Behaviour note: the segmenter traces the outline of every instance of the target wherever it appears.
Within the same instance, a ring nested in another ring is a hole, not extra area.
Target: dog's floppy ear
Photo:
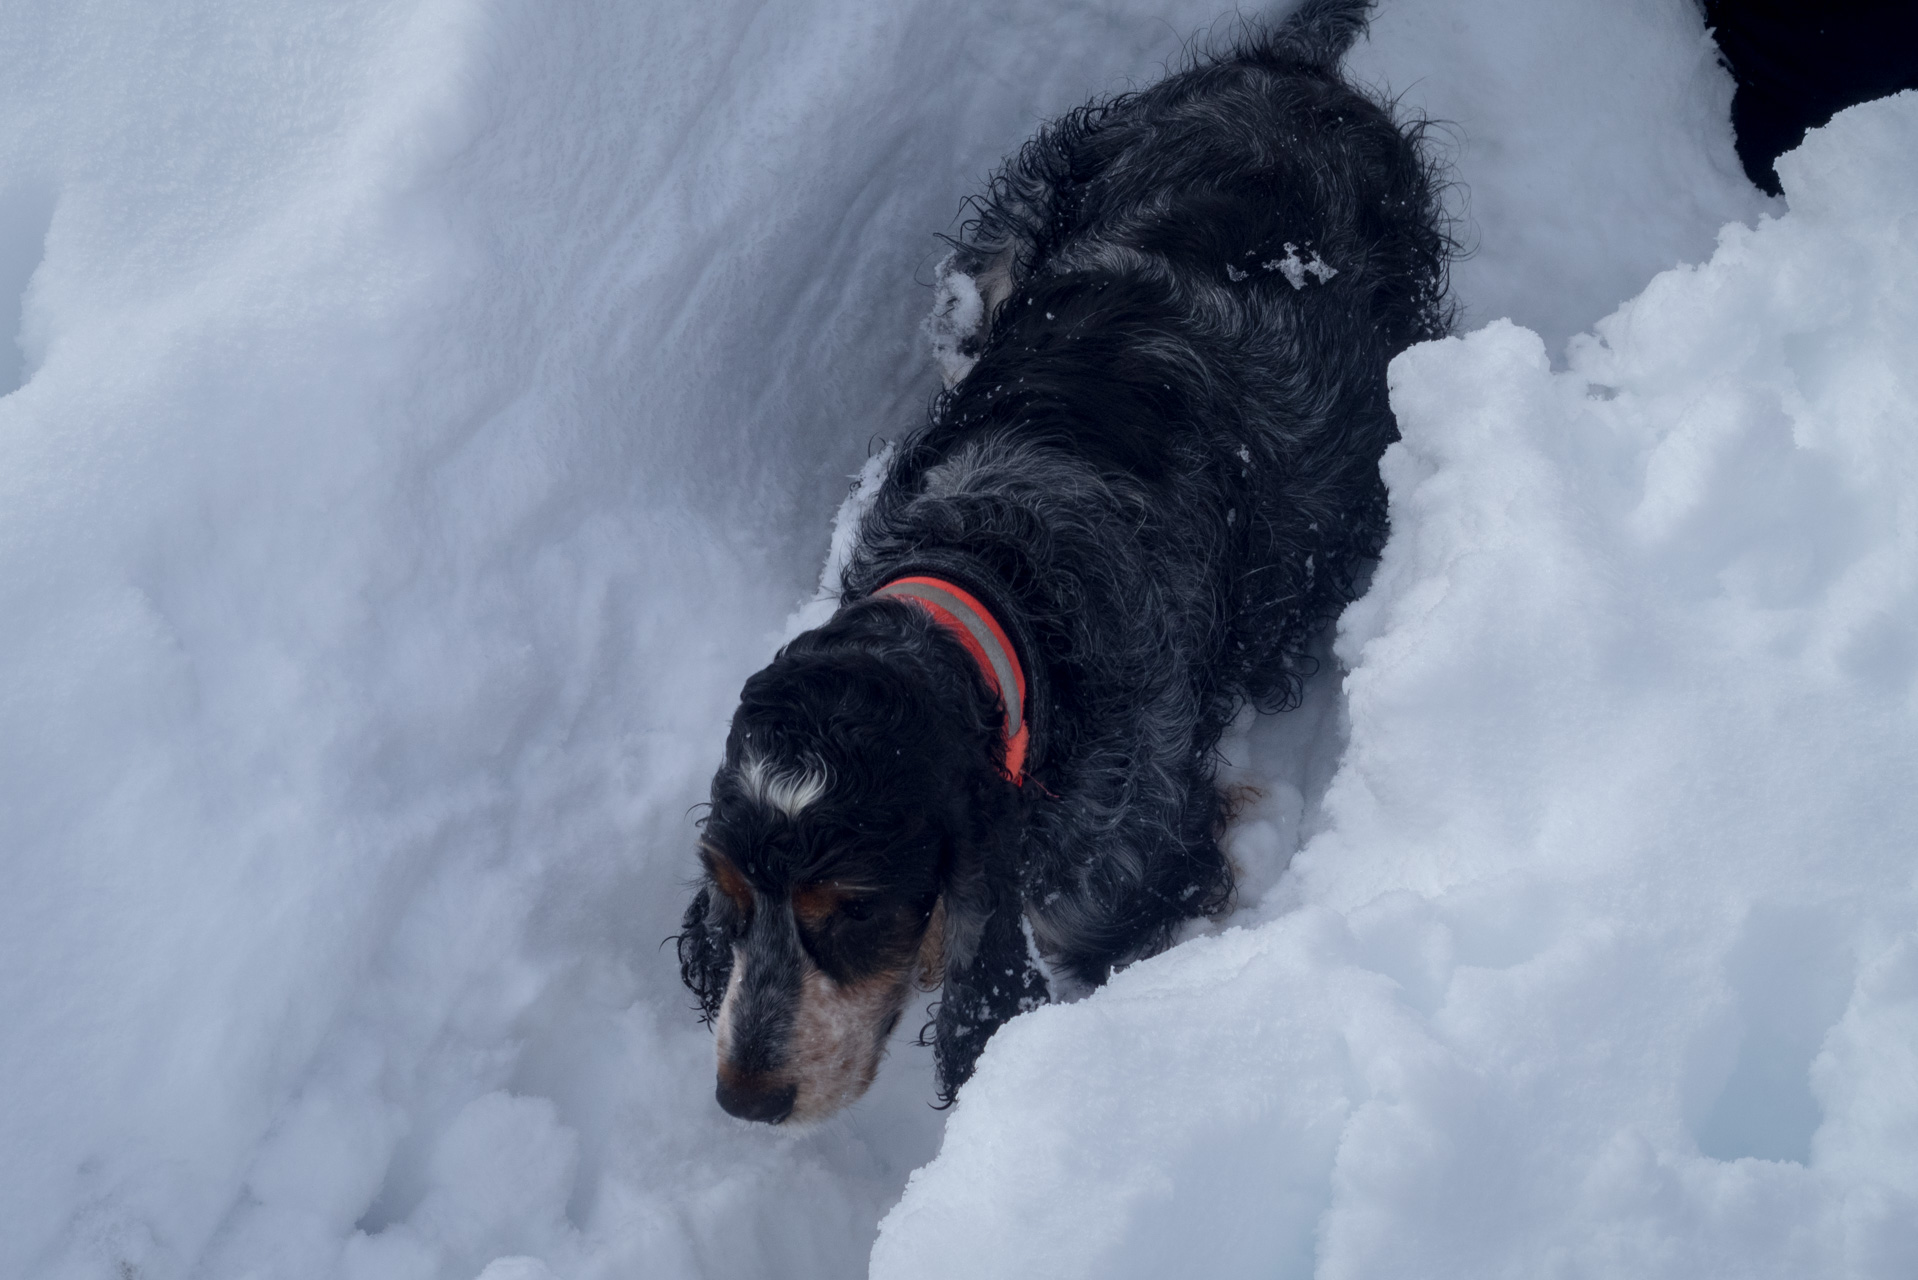
[[[701,888],[687,908],[682,923],[682,931],[675,940],[682,981],[698,1000],[703,1022],[711,1023],[717,1014],[729,982],[733,961],[732,948],[708,920],[708,910],[712,889],[708,886]]]
[[[943,990],[934,1021],[934,1041],[942,1104],[949,1105],[971,1073],[984,1045],[1001,1024],[1017,1014],[1048,1002],[1047,982],[1033,962],[1022,921],[1023,904],[1009,842],[993,841],[971,858],[960,858],[948,879],[942,900],[945,967]],[[1008,866],[988,866],[1003,860]]]

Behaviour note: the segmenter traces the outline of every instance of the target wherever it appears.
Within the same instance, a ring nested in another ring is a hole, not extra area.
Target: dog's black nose
[[[793,1084],[778,1085],[765,1082],[759,1077],[722,1071],[718,1078],[716,1098],[720,1106],[730,1114],[746,1120],[777,1124],[786,1119],[793,1110],[797,1089]]]

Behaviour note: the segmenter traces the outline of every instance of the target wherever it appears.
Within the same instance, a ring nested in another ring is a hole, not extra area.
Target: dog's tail
[[[1366,32],[1375,0],[1304,0],[1282,19],[1255,31],[1231,60],[1281,61],[1329,71],[1335,69],[1349,48]]]

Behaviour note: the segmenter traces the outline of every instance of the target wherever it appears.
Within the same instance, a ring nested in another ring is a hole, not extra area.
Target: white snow
[[[950,254],[935,267],[932,307],[923,325],[933,359],[946,386],[954,386],[969,373],[977,359],[961,350],[961,344],[979,329],[985,318],[985,303],[974,278],[956,269]]]
[[[1768,203],[1738,178],[1725,117],[1730,92],[1687,0],[1596,7],[1569,0],[1388,0],[1354,70],[1444,119],[1477,253],[1456,274],[1470,323],[1519,322],[1409,354],[1394,372],[1408,442],[1389,461],[1397,531],[1373,594],[1344,621],[1340,657],[1300,710],[1239,732],[1245,911],[1085,1000],[1023,1017],[994,1042],[951,1120],[931,1110],[928,1054],[902,1043],[858,1108],[805,1136],[735,1124],[711,1103],[711,1052],[664,950],[692,875],[691,822],[736,692],[816,582],[830,511],[876,440],[911,424],[938,383],[918,325],[958,202],[1047,114],[1154,76],[1219,10],[1203,3],[571,5],[475,0],[70,4],[17,0],[0,13],[0,952],[0,1275],[69,1278],[831,1276],[876,1272],[1573,1272],[1910,1273],[1918,1180],[1918,944],[1912,940],[1912,518],[1910,101],[1849,113],[1785,163],[1787,200]]]
[[[1337,269],[1324,262],[1320,255],[1314,250],[1308,258],[1300,258],[1298,246],[1290,242],[1283,244],[1284,253],[1281,257],[1260,263],[1262,270],[1280,272],[1295,291],[1306,287],[1308,277],[1322,284],[1338,274]]]

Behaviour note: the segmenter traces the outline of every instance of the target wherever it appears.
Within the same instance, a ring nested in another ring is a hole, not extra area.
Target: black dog
[[[717,1027],[720,1104],[735,1115],[770,1122],[827,1115],[865,1090],[916,981],[944,989],[933,1025],[943,1096],[951,1099],[996,1027],[1017,1013],[1167,946],[1180,922],[1224,908],[1234,881],[1218,843],[1227,810],[1215,783],[1216,741],[1243,702],[1275,710],[1297,701],[1310,636],[1354,596],[1354,578],[1382,547],[1386,505],[1376,463],[1396,434],[1384,384],[1387,362],[1407,345],[1445,332],[1447,239],[1420,130],[1340,78],[1338,60],[1365,25],[1366,2],[1310,0],[1289,19],[1140,93],[1085,107],[1049,127],[996,177],[943,269],[934,339],[951,383],[924,426],[899,444],[844,573],[843,608],[746,682],[699,842],[707,879],[685,914],[681,974]]]

